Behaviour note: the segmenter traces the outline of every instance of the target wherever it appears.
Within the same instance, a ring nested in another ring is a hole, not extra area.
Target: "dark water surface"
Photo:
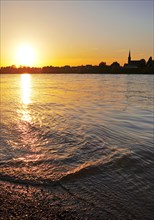
[[[153,175],[154,171],[153,160],[154,156],[153,143],[154,114],[153,107],[154,101],[153,97],[154,89],[153,84],[154,76],[150,75],[65,75],[35,75],[24,74],[20,75],[1,75],[1,107],[0,134],[1,138],[0,147],[0,180],[12,183],[29,185],[39,187],[39,186],[58,191],[60,187],[75,199],[71,200],[67,197],[63,198],[62,205],[72,206],[80,211],[81,216],[86,216],[90,219],[152,219],[154,215],[153,211],[154,181]]]

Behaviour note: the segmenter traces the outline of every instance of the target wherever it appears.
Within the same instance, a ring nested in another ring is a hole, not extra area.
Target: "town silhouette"
[[[3,74],[13,74],[30,73],[34,74],[43,73],[53,73],[58,74],[67,73],[71,74],[72,73],[80,74],[89,73],[107,74],[105,73],[114,74],[122,74],[120,73],[127,74],[154,74],[154,59],[153,61],[151,56],[147,61],[143,58],[139,60],[132,60],[131,57],[131,52],[129,51],[128,59],[128,63],[124,64],[124,66],[122,66],[116,61],[111,64],[112,65],[108,65],[103,61],[98,64],[100,65],[89,65],[91,64],[76,66],[72,66],[68,65],[62,66],[53,66],[35,67],[23,66],[17,67],[14,65],[0,68],[0,73]]]

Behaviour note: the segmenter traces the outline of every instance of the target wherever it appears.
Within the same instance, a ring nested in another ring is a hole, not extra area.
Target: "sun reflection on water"
[[[30,114],[29,113],[28,104],[32,103],[31,102],[30,98],[31,94],[31,75],[29,74],[22,74],[21,77],[21,101],[23,105],[21,109],[20,110],[20,115],[22,120],[26,122],[29,122],[30,123],[32,119]]]
[[[20,117],[19,123],[18,125],[21,132],[22,140],[24,136],[24,139],[27,138],[27,135],[26,135],[29,131],[29,127],[32,122],[32,117],[30,113],[29,105],[27,105],[31,103],[30,97],[31,93],[31,78],[30,74],[22,74],[21,77],[21,102],[22,104],[18,112],[18,113]]]
[[[19,109],[17,110],[18,116],[18,131],[20,135],[20,145],[21,151],[24,150],[25,154],[19,155],[18,161],[19,160],[21,160],[25,162],[38,160],[39,158],[39,154],[38,156],[39,149],[37,148],[39,144],[39,130],[37,130],[37,127],[34,122],[35,120],[34,116],[32,112],[31,106],[30,104],[32,103],[31,98],[32,89],[31,86],[31,75],[29,74],[22,74],[20,79],[21,97],[21,101]],[[29,171],[29,168],[26,172],[26,176]]]
[[[20,110],[20,113],[22,121],[24,121],[30,123],[32,122],[32,118],[30,114],[28,109],[25,107],[25,108]]]
[[[21,77],[21,84],[22,96],[22,100],[23,104],[27,105],[31,102],[30,98],[31,92],[31,78],[30,74],[22,74]]]

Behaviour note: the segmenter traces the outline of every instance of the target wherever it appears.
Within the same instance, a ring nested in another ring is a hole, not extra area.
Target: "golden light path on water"
[[[31,90],[31,78],[30,74],[22,74],[21,77],[21,84],[22,96],[22,100],[23,104],[27,105],[31,102],[30,98]]]
[[[35,119],[32,115],[32,113],[30,109],[30,104],[32,103],[31,98],[32,93],[31,76],[30,74],[26,73],[27,74],[22,74],[20,79],[21,99],[21,104],[18,112],[19,116],[18,125],[18,129],[20,133],[20,138],[22,151],[24,149],[25,153],[27,150],[27,153],[23,156],[22,156],[17,159],[26,162],[39,160],[40,157],[42,157],[42,154],[38,155],[40,154],[37,155],[37,151],[40,151],[37,149],[38,143],[38,138],[39,132],[33,130],[33,126]],[[26,175],[30,172],[29,168],[25,168],[25,171]]]
[[[23,105],[21,112],[21,116],[22,114],[21,119],[24,121],[31,122],[31,117],[29,113],[28,106],[31,102],[30,95],[31,97],[31,75],[29,74],[22,74],[21,77],[21,101]]]

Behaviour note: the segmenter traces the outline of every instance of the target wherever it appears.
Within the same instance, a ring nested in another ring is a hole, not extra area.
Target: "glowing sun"
[[[28,45],[23,45],[17,48],[16,56],[17,62],[19,65],[30,66],[34,64],[35,60],[35,52],[32,46]]]

